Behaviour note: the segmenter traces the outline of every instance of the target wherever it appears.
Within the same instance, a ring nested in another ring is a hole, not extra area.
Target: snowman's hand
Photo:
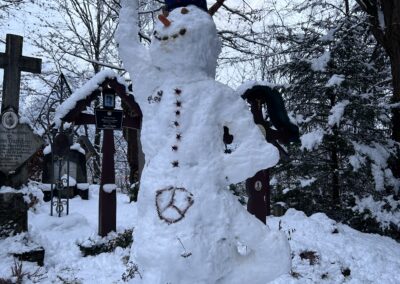
[[[116,35],[116,39],[118,43],[120,55],[124,63],[125,68],[133,75],[133,72],[137,72],[149,65],[150,59],[148,51],[139,41],[139,29],[138,0],[121,0],[121,8],[119,16],[120,20]]]

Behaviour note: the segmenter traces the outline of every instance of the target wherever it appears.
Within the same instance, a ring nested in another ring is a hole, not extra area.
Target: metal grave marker
[[[96,117],[96,126],[98,129],[105,130],[105,129],[120,130],[122,129],[123,114],[123,110],[112,110],[96,109],[95,113]]]

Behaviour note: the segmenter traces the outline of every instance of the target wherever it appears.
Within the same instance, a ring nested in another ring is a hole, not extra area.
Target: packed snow
[[[373,234],[361,233],[347,226],[336,222],[328,218],[325,214],[317,213],[308,217],[302,212],[290,208],[282,218],[269,218],[268,225],[272,228],[280,228],[289,236],[292,253],[292,272],[290,276],[286,275],[272,282],[273,284],[310,283],[380,283],[391,284],[400,283],[400,260],[399,256],[400,250],[400,244],[389,238]]]
[[[117,187],[115,184],[104,184],[102,187],[103,191],[108,192],[106,193],[111,193],[118,188]]]
[[[270,230],[248,214],[226,188],[230,184],[243,181],[260,170],[272,167],[278,162],[279,156],[277,149],[265,141],[244,101],[230,88],[214,80],[217,61],[221,48],[220,41],[213,19],[209,14],[194,6],[187,6],[184,11],[179,7],[168,14],[169,26],[158,21],[155,26],[152,41],[148,49],[139,43],[136,25],[138,21],[137,1],[123,1],[117,38],[122,60],[132,79],[135,98],[143,111],[143,122],[141,134],[141,141],[146,160],[142,174],[138,199],[138,212],[141,217],[135,229],[135,245],[131,253],[131,258],[141,270],[142,279],[134,280],[143,283],[264,283],[290,270],[290,251],[286,238],[279,232]],[[230,155],[224,152],[223,129],[226,125],[234,137],[235,148]]]
[[[0,278],[9,278],[11,274],[11,268],[13,264],[13,257],[9,254],[27,246],[19,241],[24,238],[31,240],[34,244],[45,247],[45,266],[39,270],[41,276],[26,282],[30,283],[36,280],[41,283],[122,283],[121,276],[125,271],[124,261],[129,255],[129,249],[118,248],[115,252],[101,254],[95,257],[83,257],[77,245],[78,242],[83,242],[91,238],[96,238],[98,230],[98,191],[90,190],[90,200],[83,200],[79,197],[70,200],[70,215],[60,217],[50,215],[50,203],[39,202],[35,210],[31,209],[28,216],[30,232],[9,238],[0,240]],[[126,195],[120,194],[117,199],[118,205],[117,214],[118,232],[132,227],[137,219],[134,206],[128,203],[129,199]],[[23,271],[34,273],[39,267],[33,263],[23,262]]]
[[[269,283],[277,284],[332,283],[376,283],[395,284],[400,283],[400,244],[389,238],[373,234],[367,234],[356,231],[345,225],[339,224],[320,213],[307,217],[300,211],[290,209],[283,217],[267,217],[267,224],[272,231],[282,231],[286,236],[291,246],[292,264],[292,272],[284,275]],[[79,196],[70,200],[70,215],[60,217],[50,216],[50,203],[41,202],[29,210],[29,232],[12,237],[0,240],[0,278],[10,279],[11,275],[11,267],[15,264],[10,253],[26,251],[41,245],[46,249],[44,264],[41,268],[34,263],[23,262],[23,271],[31,275],[38,270],[37,276],[33,276],[25,283],[96,283],[100,284],[123,283],[122,275],[126,272],[130,249],[117,248],[114,252],[100,254],[96,256],[83,257],[77,244],[99,239],[97,235],[98,225],[98,186],[91,186],[90,199],[84,201]],[[137,213],[137,205],[129,202],[129,197],[117,191],[117,232],[135,228],[141,217]],[[35,192],[35,196],[41,196],[37,186],[33,184],[21,190],[26,193]],[[249,251],[245,246],[238,244],[238,254],[245,254]],[[13,189],[2,187],[1,192]],[[251,275],[251,270],[243,272]],[[201,264],[197,269],[203,271]],[[133,246],[139,245],[134,241]]]

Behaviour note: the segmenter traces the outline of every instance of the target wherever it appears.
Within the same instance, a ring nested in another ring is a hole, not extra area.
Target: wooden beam
[[[0,53],[0,68],[4,68],[3,94],[1,112],[9,108],[13,108],[17,113],[19,109],[20,84],[22,71],[26,71],[32,73],[41,73],[41,59],[22,56],[23,46],[23,38],[17,35],[7,34],[6,39],[6,49],[5,53]]]

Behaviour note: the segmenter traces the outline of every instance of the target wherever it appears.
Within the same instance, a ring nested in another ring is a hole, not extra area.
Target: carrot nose
[[[167,27],[171,25],[171,21],[170,20],[169,21],[167,17],[161,14],[158,16],[158,19],[163,23],[165,27]]]

